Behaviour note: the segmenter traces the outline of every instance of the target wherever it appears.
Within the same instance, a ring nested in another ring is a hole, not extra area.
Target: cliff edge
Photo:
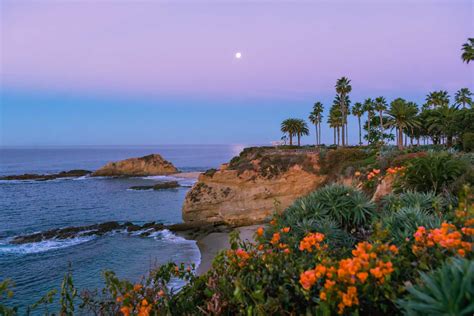
[[[200,175],[198,181],[187,194],[185,200],[182,211],[184,221],[188,223],[205,223],[222,222],[236,226],[249,225],[266,221],[276,209],[282,211],[296,199],[307,194],[322,185],[327,177],[319,172],[319,155],[317,151],[305,149],[282,149],[258,147],[245,149],[239,156],[234,158],[227,164],[222,165],[218,170],[212,169]]]

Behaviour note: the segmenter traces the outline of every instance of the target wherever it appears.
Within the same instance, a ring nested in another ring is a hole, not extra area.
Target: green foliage
[[[418,207],[403,207],[393,212],[385,215],[381,217],[382,227],[389,231],[390,237],[395,244],[400,245],[406,243],[406,239],[411,237],[416,231],[419,226],[423,226],[426,228],[433,228],[438,227],[441,223],[441,219],[440,217]]]
[[[443,197],[432,192],[415,192],[409,191],[399,194],[390,194],[384,197],[381,202],[383,209],[383,216],[396,212],[403,208],[412,208],[418,209],[423,212],[431,214],[438,213],[442,208],[446,207],[447,203]]]
[[[283,213],[281,225],[285,226],[286,223],[290,224],[300,220],[318,220],[329,219],[333,221],[341,228],[348,232],[353,232],[358,231],[369,226],[375,210],[375,205],[360,191],[352,187],[336,184],[332,184],[324,187],[298,200]]]
[[[400,177],[400,181],[396,184],[403,190],[413,190],[423,192],[428,192],[432,191],[436,193],[447,192],[452,192],[456,189],[452,186],[458,178],[462,176],[467,169],[467,166],[465,162],[450,154],[445,152],[443,153],[431,153],[424,157],[415,158],[408,163],[405,173]]]
[[[474,134],[473,132],[463,133],[463,147],[464,151],[469,152],[470,152],[474,151]]]
[[[429,273],[422,273],[420,283],[408,288],[409,295],[405,299],[400,301],[399,304],[408,315],[448,315],[465,316],[474,314],[474,261],[456,258],[446,262],[438,269]]]
[[[9,316],[17,315],[18,307],[10,307],[3,304],[3,300],[6,300],[5,301],[10,298],[13,297],[14,293],[11,289],[13,286],[13,282],[9,279],[5,279],[7,280],[0,281],[0,315]]]
[[[74,300],[77,295],[77,290],[74,286],[71,269],[64,275],[63,281],[61,285],[60,306],[60,314],[63,316],[74,316]]]

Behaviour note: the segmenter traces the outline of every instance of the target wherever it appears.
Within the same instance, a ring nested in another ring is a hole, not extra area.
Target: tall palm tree
[[[350,84],[350,80],[349,79],[345,77],[341,77],[341,78],[337,80],[335,87],[336,88],[336,92],[339,94],[341,103],[340,105],[343,123],[342,130],[342,146],[345,146],[346,143],[345,138],[345,129],[344,127],[347,122],[347,109],[348,105],[346,105],[346,96],[351,92],[352,88]]]
[[[463,52],[461,57],[464,62],[468,63],[473,60],[474,60],[474,38],[468,38],[468,43],[467,41],[464,45],[463,43],[462,50]]]
[[[333,104],[329,112],[328,123],[331,128],[333,128],[334,132],[334,144],[340,145],[339,144],[339,137],[337,137],[337,142],[336,140],[336,136],[339,136],[339,131],[341,124],[342,121],[341,116],[341,112],[339,107],[337,104]]]
[[[293,144],[293,135],[294,137],[297,133],[298,126],[297,128],[298,123],[298,119],[289,118],[289,119],[284,120],[281,124],[281,132],[285,133],[283,134],[288,134],[290,145],[291,147]]]
[[[449,95],[447,91],[442,90],[438,91],[430,92],[426,97],[425,101],[428,108],[432,107],[436,108],[444,106],[449,106]]]
[[[387,124],[392,127],[396,127],[397,131],[397,144],[399,149],[402,150],[403,148],[403,130],[411,127],[412,126],[419,126],[416,116],[416,110],[402,98],[398,98],[391,102],[389,110],[386,112],[389,117]]]
[[[316,135],[316,145],[320,145],[321,143],[321,125],[322,119],[323,105],[321,102],[317,102],[313,105],[313,109],[309,116],[309,119],[311,123],[315,125]]]
[[[387,103],[384,97],[382,96],[375,98],[374,109],[376,112],[377,110],[379,114],[380,124],[380,138],[383,145],[384,140],[383,137],[384,133],[383,122],[383,113],[387,108]]]
[[[442,136],[446,138],[446,144],[448,148],[452,146],[456,123],[456,115],[458,110],[457,107],[441,107],[432,111],[431,115],[427,118],[428,124],[428,129],[430,132],[434,131],[438,131]]]
[[[359,136],[359,144],[361,147],[362,143],[362,136],[361,121],[361,117],[364,113],[364,111],[362,103],[358,102],[356,102],[352,108],[352,115],[356,116],[358,118]]]
[[[298,146],[301,146],[301,136],[305,135],[309,135],[309,130],[307,124],[304,120],[300,119],[297,119],[296,126],[296,134],[298,138]]]
[[[464,109],[466,105],[467,104],[471,106],[472,109],[473,105],[473,101],[471,97],[473,95],[471,91],[467,88],[463,88],[459,90],[458,90],[455,95],[455,104],[460,105],[462,105]]]
[[[375,108],[374,107],[374,102],[371,98],[367,98],[364,102],[363,107],[364,112],[366,112],[368,116],[368,135],[370,135],[371,127],[371,123],[374,113]],[[368,145],[370,141],[370,140],[368,137]]]

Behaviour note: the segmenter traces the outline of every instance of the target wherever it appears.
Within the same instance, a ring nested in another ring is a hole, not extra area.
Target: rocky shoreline
[[[12,175],[1,177],[0,176],[0,180],[24,180],[45,181],[52,180],[62,178],[74,178],[91,175],[93,172],[88,170],[76,169],[75,170],[63,171],[58,173],[52,174],[32,174]]]
[[[53,229],[41,232],[17,236],[10,241],[11,244],[23,244],[40,242],[50,240],[63,240],[88,236],[101,236],[108,233],[121,231],[129,233],[135,233],[140,232],[137,236],[146,237],[153,233],[165,230],[169,230],[187,239],[191,239],[195,240],[212,232],[227,232],[233,229],[221,223],[216,223],[205,225],[199,225],[183,223],[168,225],[157,222],[148,222],[141,225],[130,222],[121,223],[116,221],[103,222],[105,223],[81,226],[73,226],[62,228]]]

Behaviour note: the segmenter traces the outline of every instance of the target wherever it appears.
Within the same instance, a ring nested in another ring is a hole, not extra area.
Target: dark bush
[[[463,138],[462,143],[463,141],[463,147],[464,151],[469,152],[470,152],[474,151],[474,133],[470,132],[463,134]]]

